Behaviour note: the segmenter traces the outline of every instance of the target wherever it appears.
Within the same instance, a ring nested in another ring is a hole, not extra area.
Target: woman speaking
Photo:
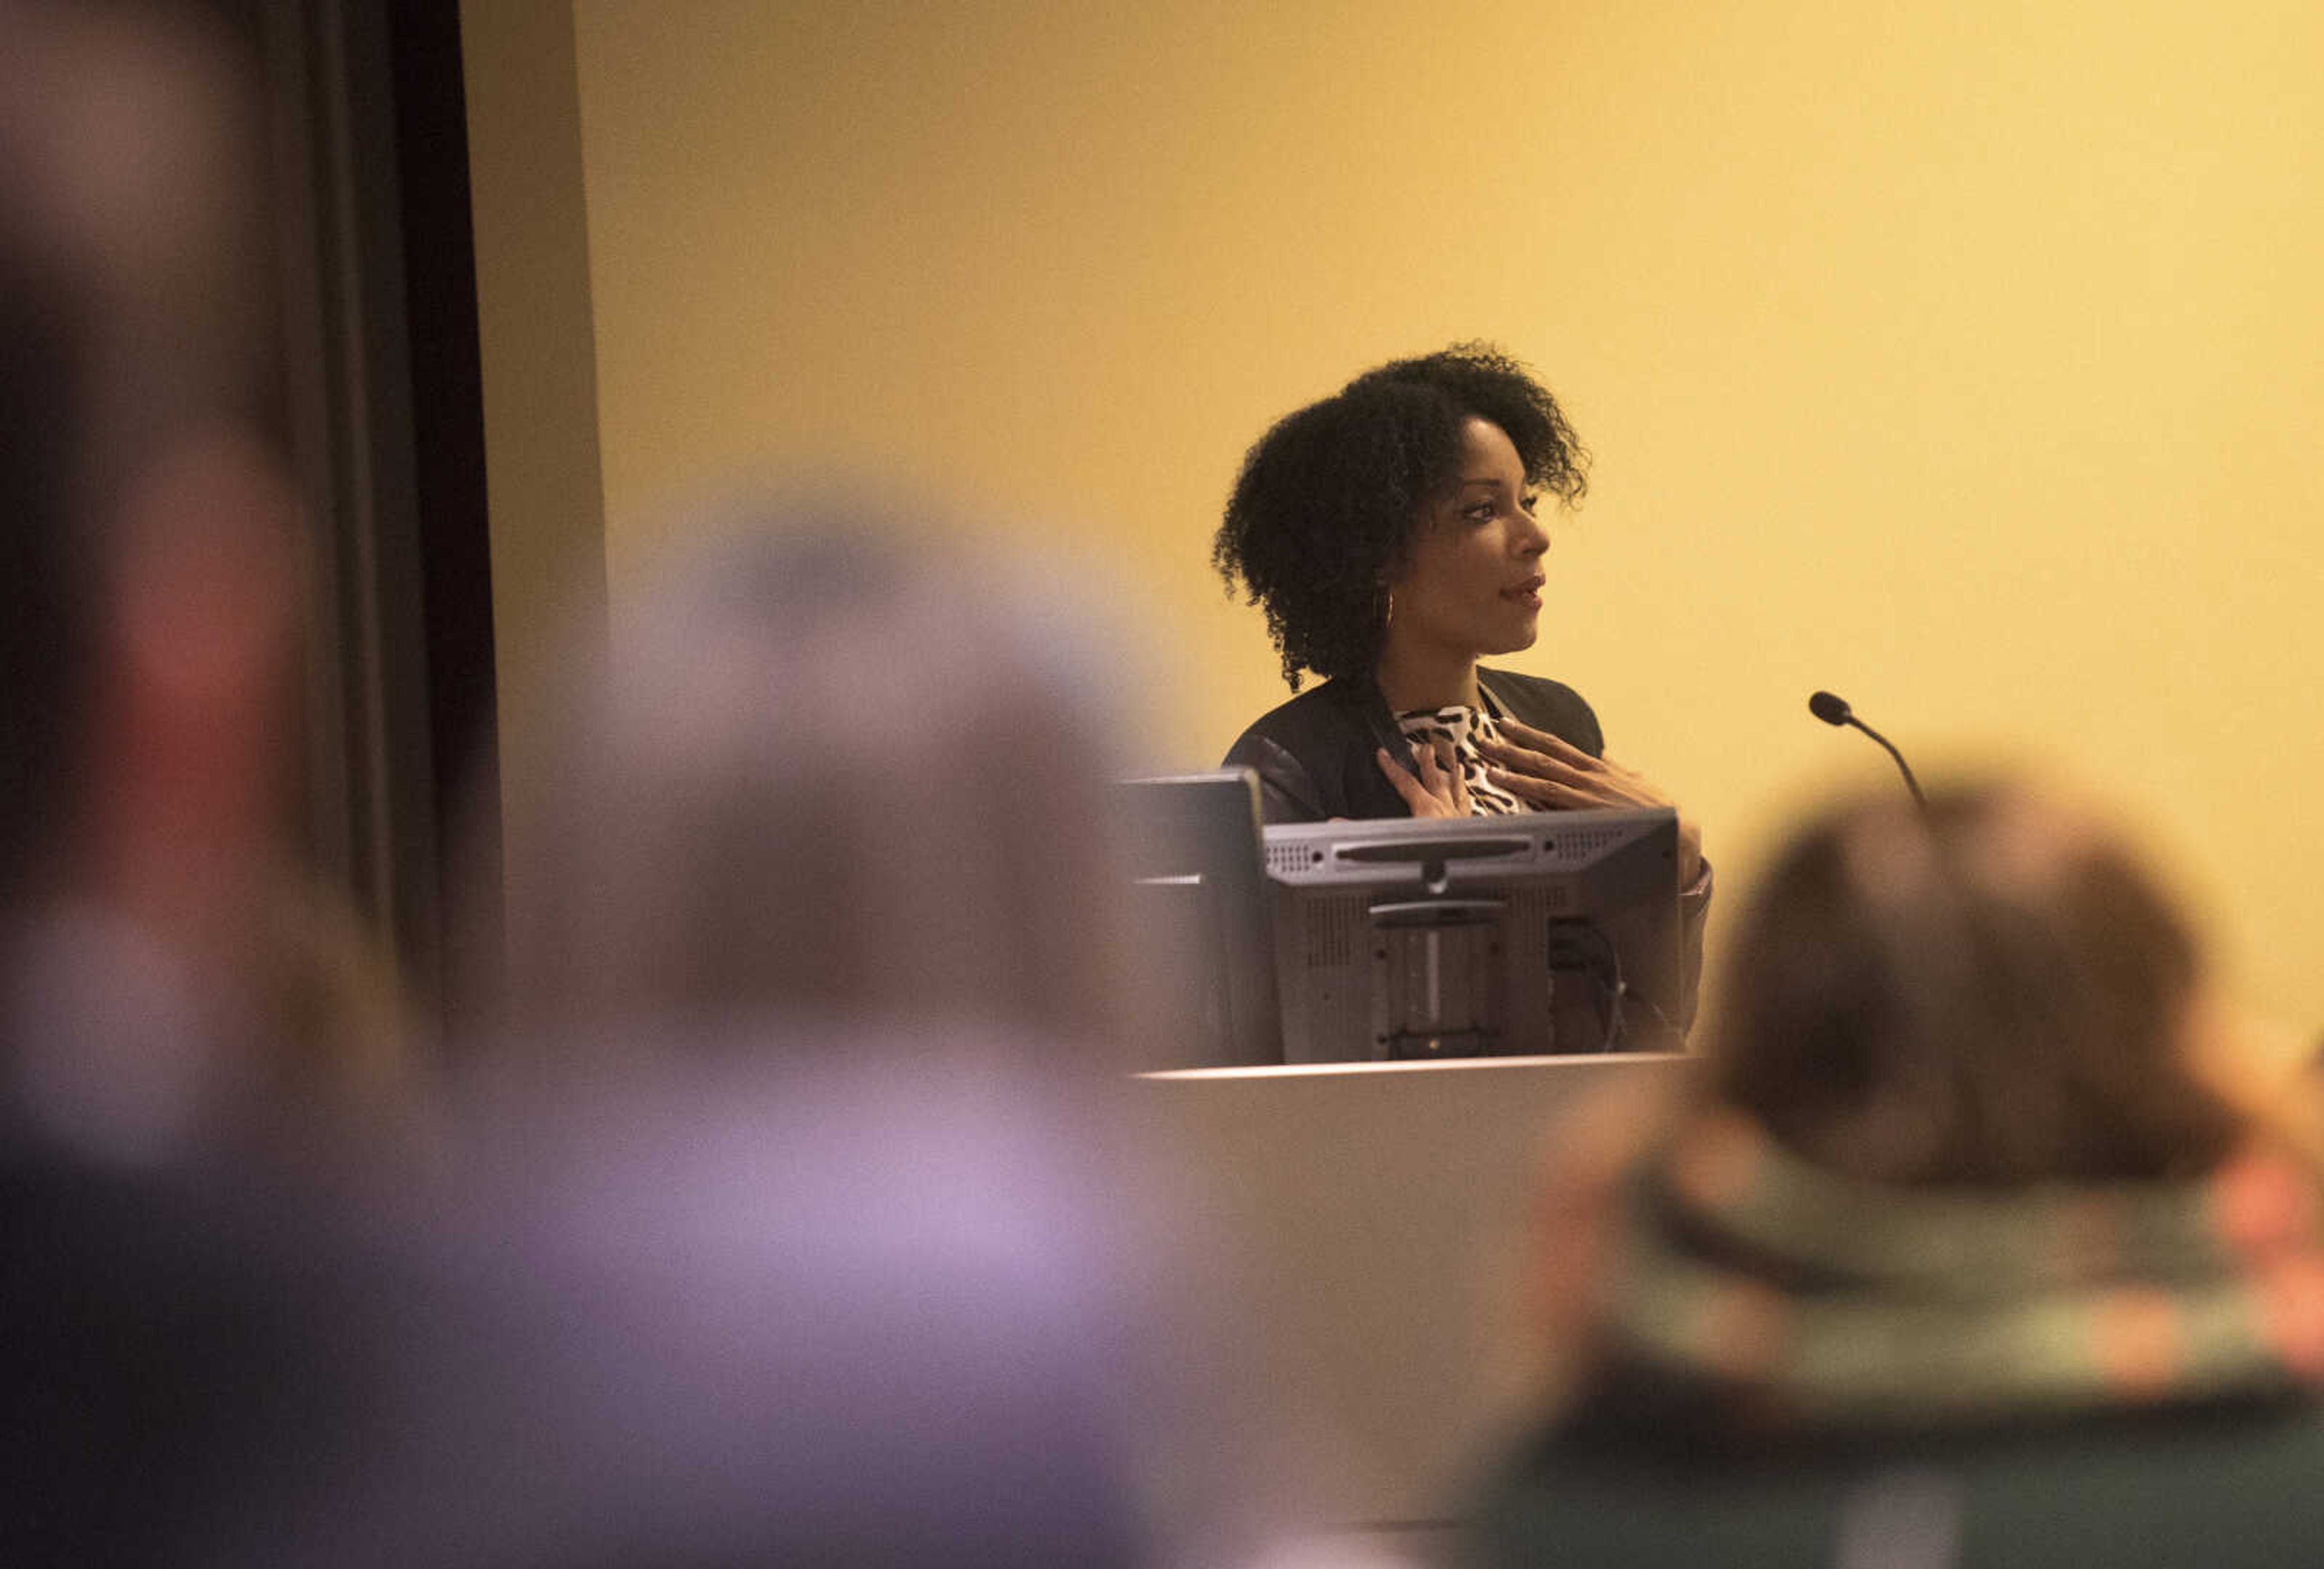
[[[1325,679],[1262,716],[1235,743],[1225,761],[1257,771],[1268,822],[1673,805],[1646,779],[1605,759],[1598,718],[1579,694],[1557,681],[1480,665],[1530,647],[1537,638],[1547,539],[1537,512],[1544,493],[1571,505],[1584,494],[1587,456],[1552,395],[1518,364],[1487,345],[1466,345],[1382,365],[1277,423],[1249,452],[1215,540],[1213,559],[1228,582],[1261,606],[1294,692],[1305,669]],[[1693,937],[1710,885],[1695,824],[1680,814],[1680,876]]]

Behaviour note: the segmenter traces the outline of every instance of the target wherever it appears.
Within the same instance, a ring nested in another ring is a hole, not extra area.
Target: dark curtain
[[[460,1000],[482,994],[496,960],[498,863],[493,632],[475,283],[457,0],[224,0],[220,12],[246,41],[263,94],[280,349],[272,402],[282,444],[312,510],[316,584],[303,755],[308,835],[318,871],[344,888],[393,954],[417,1002],[447,1037],[458,1034]]]

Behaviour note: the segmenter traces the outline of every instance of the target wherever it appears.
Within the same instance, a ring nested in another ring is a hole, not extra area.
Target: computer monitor
[[[1263,833],[1286,1063],[1683,1050],[1676,814],[1669,808],[1537,813],[1452,819],[1390,819],[1268,826]]]
[[[1255,772],[1238,768],[1126,780],[1118,788],[1142,968],[1149,983],[1139,1025],[1148,1070],[1279,1064],[1282,1059],[1267,881],[1262,871],[1259,786]]]

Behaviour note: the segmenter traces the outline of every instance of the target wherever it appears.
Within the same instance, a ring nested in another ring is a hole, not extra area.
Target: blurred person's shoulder
[[[656,1543],[669,1562],[1135,1563],[1141,1527],[1116,1417],[1115,1312],[1100,1251],[1103,1202],[1062,1112],[1051,1112],[1037,1081],[974,1057],[929,1059],[927,1040],[836,1022],[816,1030],[823,1057],[770,1048],[651,1050],[605,1072],[494,1095],[453,1121],[446,1177],[397,1219],[427,1266],[439,1320],[427,1332],[381,1323],[383,1352],[405,1371],[395,1407],[401,1434],[300,1518],[316,1562],[443,1562],[450,1543],[481,1562],[526,1556],[540,1538]]]
[[[0,1421],[0,1491],[12,1500],[0,1527],[0,1562],[198,1562],[193,1546],[242,1518],[257,1499],[295,1490],[308,1472],[352,1442],[374,1398],[350,1306],[393,1299],[323,1204],[245,1171],[125,1166],[51,1136],[36,1121],[12,1116],[0,1131],[0,1383],[10,1394]]]

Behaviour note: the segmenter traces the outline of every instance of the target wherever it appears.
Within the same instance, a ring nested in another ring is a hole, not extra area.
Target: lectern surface
[[[1533,1181],[1562,1115],[1616,1081],[1683,1072],[1691,1058],[1674,1056],[1594,1056],[1197,1070],[1145,1075],[1139,1094],[1180,1173],[1205,1256],[1194,1263],[1209,1323],[1228,1332],[1234,1387],[1204,1415],[1226,1451],[1250,1452],[1277,1477],[1288,1477],[1296,1506],[1318,1528],[1396,1527],[1444,1518],[1494,1444],[1527,1413],[1529,1395],[1508,1352],[1508,1311]]]

